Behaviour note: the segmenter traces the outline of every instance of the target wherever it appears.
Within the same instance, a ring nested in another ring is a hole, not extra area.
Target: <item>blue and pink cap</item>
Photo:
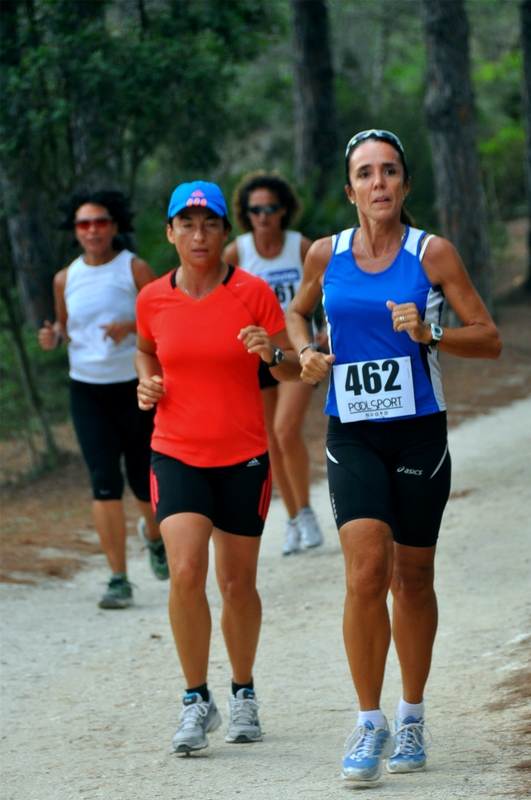
[[[182,210],[188,207],[205,207],[210,209],[221,217],[228,218],[226,203],[221,189],[215,184],[211,182],[197,180],[192,182],[180,184],[172,193],[168,209],[168,217],[171,219]]]

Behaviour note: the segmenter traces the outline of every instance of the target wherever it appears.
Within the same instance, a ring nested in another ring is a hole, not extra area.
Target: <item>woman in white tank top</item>
[[[124,455],[128,480],[142,515],[137,529],[150,553],[150,562],[158,578],[168,578],[166,556],[149,497],[149,470],[151,421],[137,409],[134,358],[136,346],[136,298],[139,290],[156,277],[147,263],[122,247],[118,234],[132,230],[129,202],[121,192],[103,190],[96,192],[78,192],[59,206],[66,214],[61,229],[72,230],[84,253],[54,276],[54,290],[56,322],[45,321],[39,333],[40,346],[45,350],[54,349],[63,341],[68,343],[71,382],[70,386],[72,416],[77,437],[90,474],[93,492],[93,514],[95,525],[112,573],[108,588],[98,604],[103,608],[124,608],[132,603],[132,589],[126,575],[126,523],[122,501],[123,479],[120,462]]]
[[[260,172],[246,176],[237,187],[234,198],[234,212],[240,227],[247,232],[235,239],[224,251],[224,260],[263,278],[275,292],[285,312],[302,279],[304,258],[312,242],[297,232],[287,230],[299,210],[300,203],[293,189],[286,180],[277,175]],[[288,513],[283,551],[286,555],[323,544],[323,536],[318,522],[310,504],[310,473],[309,456],[302,432],[304,417],[314,392],[302,382],[279,383],[271,376],[265,364],[259,373],[266,419],[272,472]]]

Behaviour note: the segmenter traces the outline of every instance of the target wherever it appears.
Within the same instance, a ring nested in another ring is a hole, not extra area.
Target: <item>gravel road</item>
[[[530,588],[531,584],[531,398],[461,425],[449,434],[454,467],[453,494],[445,515],[437,559],[436,585],[440,604],[440,623],[427,695],[427,722],[434,739],[426,774],[385,776],[378,784],[360,788],[340,779],[341,745],[356,721],[356,704],[342,643],[343,563],[324,482],[313,487],[313,502],[326,528],[326,545],[315,552],[284,558],[280,556],[283,513],[280,501],[274,501],[263,540],[259,584],[265,613],[255,675],[265,737],[260,745],[229,745],[224,742],[224,726],[211,736],[211,747],[192,757],[175,757],[170,748],[184,686],[166,615],[167,585],[152,578],[139,543],[130,538],[130,576],[136,585],[136,606],[124,612],[103,612],[95,606],[108,575],[103,556],[92,556],[91,566],[66,583],[48,578],[35,586],[2,584],[2,800],[153,800],[210,800],[240,796],[250,800],[333,800],[370,792],[371,797],[425,799],[529,797],[529,772],[514,767],[529,759],[529,738],[517,731],[530,716],[530,704],[516,698],[504,684],[531,676]],[[214,624],[209,682],[222,710],[231,675],[219,629],[220,599],[212,575],[209,585]],[[400,692],[398,664],[391,650],[383,698],[383,710],[391,718]]]

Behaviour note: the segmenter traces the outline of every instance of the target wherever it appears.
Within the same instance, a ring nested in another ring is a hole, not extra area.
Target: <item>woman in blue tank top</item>
[[[435,551],[441,519],[450,491],[450,458],[447,444],[445,408],[437,350],[468,358],[498,358],[502,345],[496,328],[451,242],[414,228],[403,205],[411,184],[402,144],[392,132],[371,129],[354,135],[346,150],[347,198],[358,209],[359,227],[316,241],[308,251],[302,283],[287,312],[287,330],[300,359],[303,380],[313,385],[332,371],[326,409],[330,416],[327,443],[327,460],[331,501],[345,559],[347,592],[344,613],[344,641],[360,709],[356,726],[346,741],[342,765],[343,778],[355,781],[375,781],[380,777],[384,758],[389,773],[419,772],[426,768],[426,732],[424,726],[424,689],[428,678],[437,623],[437,603],[433,584]],[[391,631],[401,666],[402,690],[392,733],[379,704]],[[307,322],[322,294],[329,328],[330,356],[316,352],[308,336]],[[442,303],[445,297],[463,325],[456,329],[440,326]],[[386,607],[389,589],[393,597],[392,620]]]

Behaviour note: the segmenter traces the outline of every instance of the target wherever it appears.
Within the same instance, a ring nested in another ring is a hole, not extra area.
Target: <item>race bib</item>
[[[293,266],[293,268],[284,268],[270,269],[262,272],[260,276],[268,283],[275,293],[285,312],[289,304],[294,297],[301,280],[301,270]]]
[[[333,378],[340,419],[342,423],[364,420],[399,417],[415,414],[416,409],[410,356],[338,365],[333,365]]]

